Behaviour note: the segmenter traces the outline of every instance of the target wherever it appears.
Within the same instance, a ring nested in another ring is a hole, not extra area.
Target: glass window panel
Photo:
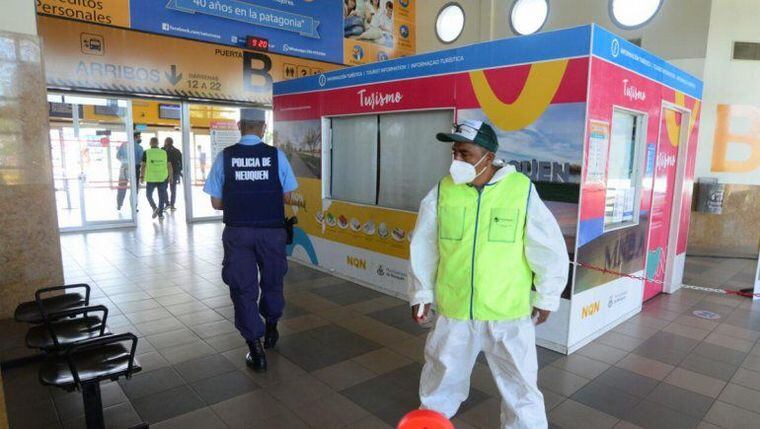
[[[637,199],[639,184],[639,179],[637,169],[637,150],[639,146],[640,134],[645,128],[643,124],[643,116],[625,111],[615,110],[613,114],[612,127],[612,132],[607,169],[606,197],[605,208],[605,228],[608,229],[638,223]]]
[[[378,120],[376,115],[332,118],[332,154],[331,193],[332,199],[348,201],[365,204],[375,204],[377,191],[377,153],[378,143],[377,138]]]
[[[429,111],[380,115],[380,189],[378,205],[385,207],[416,211],[422,198],[447,172],[451,161],[451,146],[438,141],[434,135],[437,131],[450,129],[453,119],[453,111]]]

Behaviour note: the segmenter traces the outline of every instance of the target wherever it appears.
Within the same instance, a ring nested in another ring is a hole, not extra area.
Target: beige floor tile
[[[752,411],[760,410],[760,391],[750,389],[740,385],[729,383],[725,388],[718,398],[720,401],[746,409]]]
[[[634,354],[630,354],[615,364],[615,366],[634,372],[638,374],[659,380],[662,380],[670,374],[673,370],[674,366],[655,360],[639,356]]]
[[[454,426],[457,429],[480,429],[483,427],[481,426],[476,426],[469,423],[468,423],[459,417],[454,417],[451,421],[451,422]]]
[[[348,426],[369,415],[368,412],[340,394],[334,393],[305,406],[296,407],[293,412],[311,427],[316,429],[329,428],[336,428]]]
[[[380,297],[357,303],[346,306],[345,308],[360,314],[365,314],[397,306],[402,302],[398,299],[387,296]]]
[[[352,331],[368,339],[384,346],[389,347],[394,344],[416,338],[411,335],[403,331],[383,324],[384,325],[374,328],[364,330],[360,329]],[[350,327],[346,329],[352,330]]]
[[[621,421],[616,425],[615,424],[614,429],[645,429],[638,426],[626,421]]]
[[[215,404],[211,407],[217,415],[230,427],[237,428],[254,427],[256,423],[288,412],[286,407],[262,389]]]
[[[422,337],[414,337],[393,343],[387,346],[398,353],[416,361],[424,364],[424,348],[426,339],[423,335]]]
[[[658,319],[662,321],[666,321],[671,322],[680,316],[680,312],[672,311],[660,308],[654,308],[650,309],[645,305],[642,310],[644,316]]]
[[[743,367],[760,373],[760,355],[748,354],[747,356],[741,365]]]
[[[626,356],[629,352],[602,344],[596,343],[592,343],[585,346],[575,353],[600,361],[613,365],[614,364]]]
[[[210,408],[202,408],[186,414],[185,414],[151,425],[151,428],[156,429],[183,429],[192,428],[215,429],[223,429],[227,427],[216,415]]]
[[[664,380],[665,382],[709,397],[716,398],[727,384],[720,380],[680,368],[675,368]]]
[[[697,429],[722,429],[718,426],[717,426],[705,421],[703,421],[698,424]]]
[[[499,391],[489,367],[486,365],[479,363],[475,363],[471,377],[471,386],[483,392],[492,396],[497,397],[500,395]]]
[[[553,392],[549,390],[543,389],[542,393],[544,397],[544,402],[546,411],[548,412],[555,408],[567,399],[563,396]]]
[[[734,375],[730,382],[737,384],[756,390],[760,391],[760,372],[756,372],[745,368],[740,367]]]
[[[319,317],[333,322],[341,320],[350,320],[355,318],[360,314],[356,312],[351,310],[346,307],[341,307],[333,309],[324,311],[319,313]]]
[[[375,377],[375,373],[353,361],[349,360],[315,371],[311,374],[337,391],[340,391]]]
[[[727,335],[732,337],[754,342],[760,339],[760,332],[752,330],[746,329],[723,323],[716,328],[713,332],[717,334],[723,335]]]
[[[412,363],[412,360],[393,351],[387,348],[383,348],[365,354],[352,359],[352,360],[377,374],[384,374],[398,368]]]
[[[719,334],[717,333],[712,333],[704,339],[705,342],[721,346],[742,352],[748,352],[753,348],[754,342]]]
[[[538,384],[541,388],[549,390],[566,397],[570,396],[589,382],[591,380],[551,366],[547,366],[539,371]]]
[[[649,338],[655,334],[660,331],[661,328],[646,326],[640,322],[630,322],[630,321],[622,324],[613,329],[612,332],[617,332],[626,335],[638,338],[645,340]]]
[[[611,331],[598,338],[595,342],[599,343],[630,352],[632,351],[645,341],[645,339],[631,336],[618,332]]]
[[[309,429],[309,426],[293,412],[288,411],[273,417],[263,420],[255,422],[255,424],[249,426],[245,426],[245,429],[249,429],[253,428],[258,429]]]
[[[642,313],[631,319],[632,322],[639,323],[640,325],[660,330],[669,325],[671,321],[662,319],[643,313]]]
[[[464,413],[458,416],[462,420],[472,426],[480,428],[495,428],[500,427],[500,400],[497,398],[489,398],[489,399],[481,403]],[[455,427],[459,429],[459,425]]]
[[[746,429],[758,426],[758,422],[760,422],[760,414],[755,413],[743,409],[717,400],[705,417],[704,420],[715,424],[723,428],[730,429]]]
[[[278,330],[282,336],[288,335],[319,327],[328,325],[330,322],[321,317],[311,314],[295,317],[289,319],[283,320],[278,323]]]
[[[580,376],[591,379],[595,378],[610,367],[610,364],[592,359],[582,355],[577,354],[573,354],[559,359],[551,365]]]
[[[329,386],[310,374],[306,374],[266,388],[267,392],[278,400],[292,410],[296,410],[327,396],[334,392]]]
[[[709,302],[730,307],[738,307],[746,298],[736,296],[720,295],[712,294],[703,299],[704,302]]]
[[[357,428],[366,429],[393,429],[392,427],[375,416],[371,415],[358,421],[353,427],[359,429]]]
[[[693,339],[700,341],[704,340],[710,333],[711,331],[707,329],[697,328],[676,323],[672,323],[663,329],[663,331]]]
[[[620,420],[614,417],[569,399],[552,410],[549,414],[549,421],[563,428],[603,429],[613,428]]]

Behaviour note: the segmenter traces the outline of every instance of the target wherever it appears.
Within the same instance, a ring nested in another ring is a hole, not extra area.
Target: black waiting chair
[[[26,334],[26,343],[28,347],[42,351],[45,358],[39,369],[39,378],[42,385],[52,386],[69,391],[81,390],[83,399],[87,429],[101,429],[105,428],[100,387],[100,381],[117,380],[122,377],[128,378],[142,369],[135,358],[137,337],[131,333],[112,335],[107,327],[108,308],[102,305],[90,305],[90,286],[85,284],[73,284],[41,289],[35,292],[35,300],[20,304],[15,311],[15,320],[33,325]],[[149,427],[143,423],[132,429],[144,429]],[[63,291],[60,295],[49,295]],[[129,347],[124,344],[131,343]]]
[[[108,380],[114,381],[122,377],[130,378],[132,374],[139,372],[141,368],[135,357],[137,342],[137,337],[131,333],[124,334],[111,335],[84,340],[69,346],[64,353],[50,356],[41,366],[39,372],[40,382],[44,385],[53,386],[68,391],[81,390],[83,398],[86,425],[87,429],[105,429],[100,387],[100,382]],[[145,423],[136,428],[148,428]],[[129,348],[124,344],[128,342],[132,342]]]
[[[56,354],[81,341],[104,336],[111,334],[106,325],[108,310],[104,305],[90,306],[48,314],[46,308],[42,303],[40,308],[44,320],[42,324],[31,327],[28,331],[26,337],[26,344],[29,348],[42,350],[47,353]]]
[[[40,324],[44,322],[44,317],[42,313],[42,307],[49,313],[57,313],[63,311],[89,306],[91,287],[86,284],[72,284],[68,285],[39,289],[35,293],[35,300],[19,304],[15,310],[14,319],[19,322],[35,324]],[[73,291],[48,297],[42,297],[59,291]],[[75,292],[72,290],[82,290]]]

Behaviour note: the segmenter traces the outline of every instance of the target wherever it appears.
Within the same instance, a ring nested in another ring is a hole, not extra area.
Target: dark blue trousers
[[[265,330],[265,322],[276,322],[282,315],[284,307],[283,282],[287,270],[286,247],[286,230],[282,228],[269,228],[235,227],[226,226],[223,233],[224,256],[222,274],[223,281],[228,285],[235,312],[235,325],[246,341],[253,341],[264,336]],[[259,300],[259,289],[261,293]]]

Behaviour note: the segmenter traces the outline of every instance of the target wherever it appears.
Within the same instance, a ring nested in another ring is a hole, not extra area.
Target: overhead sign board
[[[103,26],[75,22],[40,16],[37,21],[45,52],[47,85],[74,89],[105,90],[134,94],[161,95],[257,103],[267,105],[271,104],[273,82],[314,74],[340,68],[338,65],[262,52],[254,52],[226,46],[197,42]]]
[[[343,37],[342,2],[338,0],[202,0],[85,0],[79,1],[53,0],[37,0],[37,13],[99,24],[128,28],[175,37],[191,39],[244,48],[247,36],[253,36],[269,40],[269,51],[294,56],[338,63],[343,62]]]

